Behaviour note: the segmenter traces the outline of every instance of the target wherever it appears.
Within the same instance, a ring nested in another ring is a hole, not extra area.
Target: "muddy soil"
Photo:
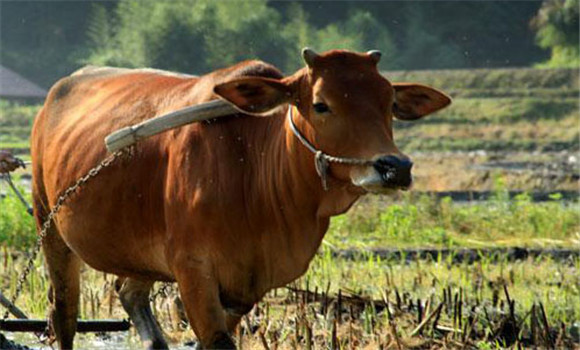
[[[409,154],[415,164],[413,169],[415,178],[414,190],[419,191],[491,191],[500,187],[511,190],[532,191],[544,191],[548,192],[560,190],[567,191],[578,191],[580,187],[580,153],[571,151],[526,153],[522,152],[496,152],[476,151],[474,152],[434,152]]]

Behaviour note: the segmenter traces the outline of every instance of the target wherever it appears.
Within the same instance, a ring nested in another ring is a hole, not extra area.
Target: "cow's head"
[[[394,189],[407,189],[412,183],[411,171],[412,161],[399,151],[395,144],[392,129],[392,117],[404,120],[416,120],[445,107],[451,102],[450,98],[440,91],[424,85],[407,83],[391,83],[378,72],[377,65],[381,55],[377,50],[363,53],[335,50],[320,55],[309,49],[304,49],[302,53],[306,67],[293,75],[280,80],[258,77],[240,78],[217,85],[213,91],[233,104],[239,109],[249,114],[267,116],[278,107],[289,103],[296,107],[295,121],[303,117],[302,127],[311,129],[306,133],[312,137],[310,141],[318,149],[329,155],[370,160],[366,165],[332,165],[332,177],[347,181],[370,192],[387,192]]]

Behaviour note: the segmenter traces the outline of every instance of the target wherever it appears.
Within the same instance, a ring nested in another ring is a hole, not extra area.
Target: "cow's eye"
[[[321,102],[317,103],[314,103],[313,106],[313,110],[314,108],[315,112],[320,114],[325,113],[330,111],[329,107],[325,104]]]

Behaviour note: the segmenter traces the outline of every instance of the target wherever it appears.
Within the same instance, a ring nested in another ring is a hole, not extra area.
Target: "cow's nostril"
[[[408,187],[411,183],[411,169],[413,164],[409,159],[404,159],[394,156],[386,156],[378,159],[373,166],[380,175],[385,185],[389,185],[403,187]]]
[[[387,156],[379,158],[375,163],[374,166],[377,170],[388,169],[394,169],[398,171],[408,171],[412,168],[413,164],[410,160],[406,159],[402,159],[395,156]]]

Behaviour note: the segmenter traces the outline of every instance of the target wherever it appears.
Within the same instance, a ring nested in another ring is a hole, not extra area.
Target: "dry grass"
[[[273,291],[244,318],[236,333],[236,340],[243,349],[408,349],[455,349],[492,348],[517,345],[547,347],[551,345],[557,348],[580,346],[578,323],[580,319],[580,260],[576,258],[562,262],[541,258],[515,262],[483,260],[474,264],[454,264],[446,259],[405,263],[368,258],[362,261],[349,261],[333,258],[327,249],[316,258],[305,276],[290,286]],[[81,318],[126,318],[114,291],[114,277],[86,269],[83,274],[83,287],[81,299]],[[172,344],[176,346],[194,339],[176,300],[177,291],[171,288],[168,295],[158,297],[155,302],[155,312]],[[29,279],[18,305],[35,317],[43,318],[46,314],[46,297],[47,284],[42,267],[38,264],[39,272]],[[10,294],[18,268],[22,265],[22,259],[12,260],[9,256],[2,284]],[[126,347],[139,348],[134,328],[122,343]],[[100,337],[80,337],[81,347],[92,347]]]

